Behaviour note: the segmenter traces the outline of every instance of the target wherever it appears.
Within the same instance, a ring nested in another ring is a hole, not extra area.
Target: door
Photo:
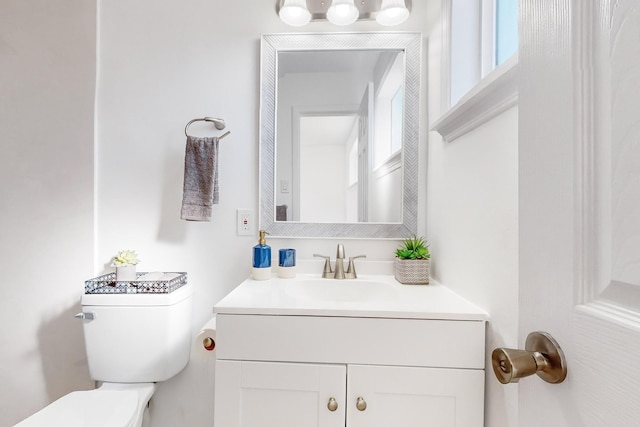
[[[358,206],[357,210],[358,214],[358,222],[367,222],[369,214],[369,185],[371,178],[370,163],[371,165],[371,151],[370,149],[372,137],[372,117],[374,105],[373,98],[373,83],[369,82],[361,100],[358,115],[359,120],[358,143],[358,182],[357,186],[358,194]]]
[[[484,410],[484,370],[377,366],[349,365],[347,387],[347,427],[421,427],[426,426],[449,427],[482,427]]]
[[[218,360],[216,366],[215,426],[232,427],[344,427],[345,409],[346,367],[341,365],[324,365],[285,363],[270,363]],[[336,404],[330,411],[328,405],[332,397]]]
[[[529,331],[540,330],[548,331],[563,348],[567,359],[568,377],[562,384],[548,385],[534,376],[519,382],[519,426],[598,427],[640,426],[640,249],[640,42],[640,2],[636,0],[557,0],[549,2],[521,0],[519,67],[519,234],[520,349]]]

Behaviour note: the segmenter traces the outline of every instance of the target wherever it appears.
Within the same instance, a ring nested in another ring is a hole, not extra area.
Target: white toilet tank
[[[192,293],[191,286],[187,284],[168,294],[83,294],[81,302],[84,313],[93,313],[93,316],[86,316],[83,322],[87,357],[91,377],[98,381],[124,383],[157,382],[164,381],[174,376],[184,368],[189,360],[191,340]]]

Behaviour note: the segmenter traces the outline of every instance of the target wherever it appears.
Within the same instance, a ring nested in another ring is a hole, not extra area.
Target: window
[[[445,0],[442,4],[442,67],[441,77],[442,85],[439,117],[431,124],[431,129],[440,133],[445,141],[451,141],[488,121],[517,104],[518,88],[517,77],[518,17],[518,0]]]
[[[495,65],[499,66],[510,57],[518,50],[518,0],[496,0],[495,29],[496,36],[495,47]]]
[[[375,120],[374,139],[374,170],[391,160],[402,147],[404,92],[404,56],[396,53],[388,65],[384,66],[384,74],[379,83],[375,94],[374,109]]]
[[[518,38],[518,0],[450,0],[450,57],[450,98],[449,107],[454,105],[487,75],[517,52]]]

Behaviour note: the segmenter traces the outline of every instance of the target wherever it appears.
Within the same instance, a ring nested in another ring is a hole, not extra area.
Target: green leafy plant
[[[135,250],[122,250],[115,255],[112,260],[112,266],[117,267],[121,267],[135,265],[140,262],[136,253]]]
[[[425,259],[429,259],[430,255],[428,247],[423,237],[415,237],[404,240],[399,248],[395,250],[395,255],[400,259],[408,259],[412,260]]]

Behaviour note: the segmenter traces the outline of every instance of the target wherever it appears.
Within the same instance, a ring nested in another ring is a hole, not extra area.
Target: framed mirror
[[[417,33],[324,33],[320,34],[276,34],[263,36],[261,46],[260,165],[260,226],[274,237],[339,238],[405,238],[417,233],[419,114],[421,47],[421,35]]]

